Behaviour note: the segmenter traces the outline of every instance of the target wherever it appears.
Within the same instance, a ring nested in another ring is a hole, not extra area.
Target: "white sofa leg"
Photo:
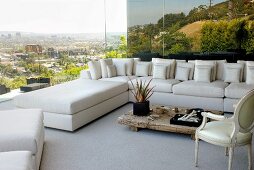
[[[234,147],[230,147],[229,150],[229,159],[228,166],[228,170],[231,170],[232,166],[232,162],[234,151]]]
[[[199,144],[199,140],[197,136],[196,135],[195,146],[195,165],[197,168],[198,164],[198,156]]]

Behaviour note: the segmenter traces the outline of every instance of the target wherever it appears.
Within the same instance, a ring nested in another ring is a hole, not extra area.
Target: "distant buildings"
[[[41,45],[33,44],[29,44],[25,46],[26,53],[29,52],[33,52],[39,54],[43,53],[42,52],[42,46]]]
[[[21,38],[21,33],[20,32],[16,32],[16,38]]]

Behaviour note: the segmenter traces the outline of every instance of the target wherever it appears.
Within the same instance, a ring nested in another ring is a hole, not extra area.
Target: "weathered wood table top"
[[[151,106],[152,111],[151,111],[150,115],[146,116],[139,116],[133,115],[133,112],[131,111],[128,112],[118,118],[118,123],[120,124],[129,126],[131,130],[136,131],[139,129],[145,128],[150,129],[161,131],[172,132],[186,134],[190,134],[193,138],[195,134],[197,127],[195,127],[180,125],[170,124],[170,119],[176,115],[174,114],[186,114],[187,108],[178,107],[178,112],[175,112],[175,107],[165,106],[166,107],[156,106]],[[223,112],[217,111],[211,111],[212,113],[217,114],[223,114]]]

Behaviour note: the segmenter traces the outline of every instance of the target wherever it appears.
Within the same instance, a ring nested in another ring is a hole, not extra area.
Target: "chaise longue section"
[[[14,103],[17,107],[24,108],[39,108],[43,110],[44,116],[44,123],[46,127],[50,127],[64,130],[73,131],[78,128],[112,110],[128,102],[128,86],[126,83],[105,81],[100,81],[84,79],[78,79],[76,80],[46,88],[31,92],[26,93],[18,96],[14,98]]]

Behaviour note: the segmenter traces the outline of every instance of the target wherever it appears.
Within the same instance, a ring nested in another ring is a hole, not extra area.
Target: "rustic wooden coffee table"
[[[198,127],[194,127],[181,125],[170,124],[170,119],[176,114],[186,114],[186,110],[190,108],[179,108],[178,106],[178,112],[175,112],[175,107],[174,107],[153,106],[151,108],[152,110],[149,116],[139,116],[133,115],[133,112],[131,111],[128,112],[118,118],[118,123],[120,124],[129,126],[131,130],[136,131],[143,128],[161,131],[172,132],[186,134],[192,135],[191,136],[193,140],[195,136],[195,132],[197,128]],[[223,113],[224,112],[217,111],[213,111],[209,110],[211,113],[222,115]]]

